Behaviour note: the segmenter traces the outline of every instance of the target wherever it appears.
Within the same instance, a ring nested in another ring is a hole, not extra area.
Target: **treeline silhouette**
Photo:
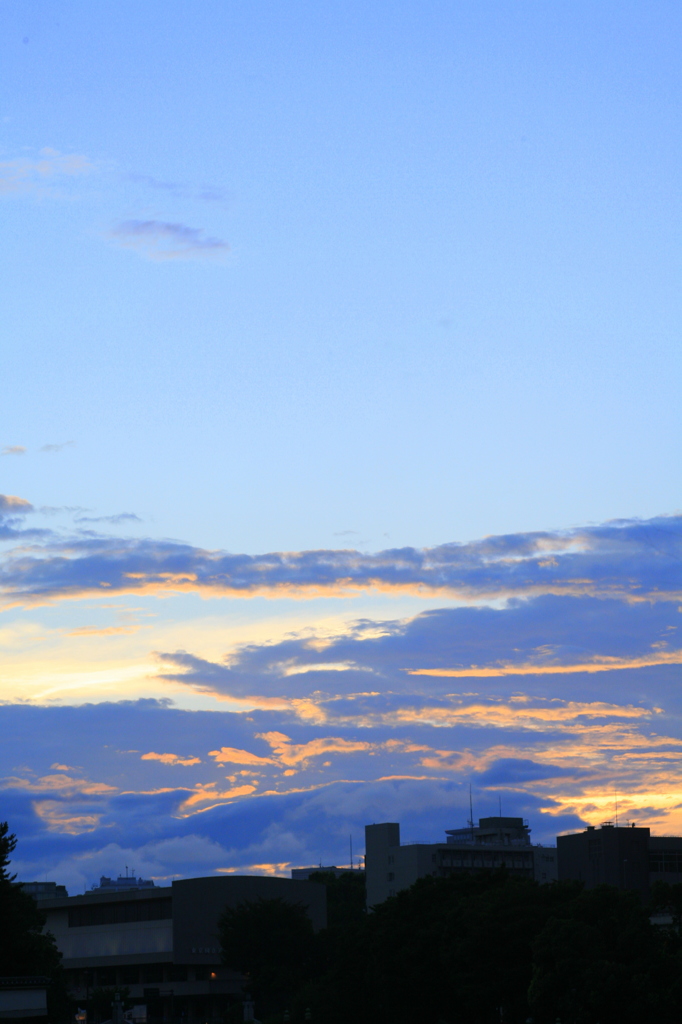
[[[255,1016],[265,1024],[311,1019],[319,1024],[519,1024],[532,1020],[542,1024],[678,1024],[682,1017],[682,886],[656,885],[650,906],[645,907],[637,894],[605,886],[587,891],[579,883],[565,882],[546,885],[510,877],[504,872],[423,879],[366,914],[363,875],[358,872],[338,877],[320,872],[311,879],[328,887],[328,928],[315,935],[304,908],[276,900],[263,900],[224,911],[220,924],[224,961],[243,972],[255,1002]],[[673,919],[668,925],[652,924],[650,915],[665,913]]]
[[[8,822],[0,822],[0,977],[41,976],[49,980],[47,991],[49,1020],[62,1021],[68,1019],[70,1010],[60,952],[52,935],[43,933],[45,918],[33,897],[23,892],[21,886],[16,883],[16,876],[9,872],[10,857],[16,846],[17,840],[15,835],[10,833]]]

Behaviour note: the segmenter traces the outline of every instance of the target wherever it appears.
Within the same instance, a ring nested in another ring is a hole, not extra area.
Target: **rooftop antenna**
[[[618,828],[618,806],[617,791],[615,785],[614,787],[615,812],[615,824]]]
[[[472,787],[470,782],[469,787],[469,794],[470,812],[470,816],[469,823],[471,831],[471,835],[472,841],[474,836],[474,823],[473,814],[472,791]]]
[[[499,812],[500,819],[502,817],[502,813],[501,796],[502,795],[498,794]]]
[[[349,835],[350,853],[350,869],[352,872],[353,868],[353,856],[352,839],[352,835],[353,834]]]
[[[126,865],[125,868],[126,873],[126,877],[128,877],[128,865]]]

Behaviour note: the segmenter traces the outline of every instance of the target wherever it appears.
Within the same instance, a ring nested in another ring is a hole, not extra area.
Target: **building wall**
[[[22,988],[0,988],[0,1018],[16,1019],[27,1018],[27,1023],[32,1018],[46,1017],[47,1012],[46,987],[38,988],[34,987]]]
[[[648,828],[618,827],[608,824],[599,828],[589,827],[583,832],[558,837],[557,844],[560,880],[581,880],[588,889],[602,884],[638,891],[644,897],[648,896],[649,886],[649,846],[650,832]]]
[[[173,954],[173,921],[169,920],[72,927],[68,927],[67,911],[48,913],[47,927],[54,935],[65,962],[92,958],[127,957],[143,954],[156,958],[157,954]]]
[[[218,920],[225,907],[234,907],[246,901],[279,898],[305,906],[316,932],[326,926],[326,889],[324,885],[312,882],[275,877],[230,875],[177,881],[172,884],[173,902],[173,952],[175,962],[188,964],[207,963],[221,964]]]
[[[542,884],[547,884],[558,879],[558,856],[556,847],[547,847],[533,846],[534,856],[534,876],[535,880]]]
[[[504,866],[512,875],[550,883],[557,878],[557,853],[555,848],[531,846],[530,842],[502,842],[456,841],[458,834],[452,833],[446,843],[400,845],[400,829],[398,823],[384,823],[366,826],[366,871],[367,907],[371,908],[412,885],[420,878],[430,875],[447,878],[454,873],[498,869]],[[485,821],[516,821],[521,819],[485,819]]]
[[[660,880],[675,883],[682,882],[682,837],[665,837],[651,836],[648,828],[619,827],[609,823],[598,828],[589,827],[583,832],[559,837],[557,843],[559,858],[559,878],[583,881],[587,889],[602,884],[638,891],[646,899],[654,882]]]
[[[47,917],[46,928],[54,934],[66,967],[102,966],[129,963],[149,963],[167,960],[186,965],[219,965],[221,961],[218,920],[225,907],[259,899],[279,898],[305,906],[316,931],[326,926],[326,888],[321,884],[281,878],[236,875],[175,881],[171,886],[144,891],[86,895],[43,902],[41,906]],[[133,916],[130,910],[150,908],[163,918],[152,920],[113,920]],[[89,916],[110,917],[110,923],[81,923]]]
[[[72,997],[85,1006],[94,987],[126,986],[131,998],[148,1006],[150,1024],[179,1018],[186,1024],[204,1024],[208,1021],[222,1021],[230,1001],[241,993],[242,975],[222,965],[217,921],[225,907],[272,897],[304,905],[316,930],[326,926],[326,886],[311,882],[258,876],[213,877],[175,881],[172,886],[128,892],[96,893],[41,902],[47,918],[46,928],[54,933],[63,961]]]
[[[382,902],[393,894],[390,890],[399,888],[395,882],[395,874],[398,869],[395,862],[395,850],[400,850],[400,827],[398,823],[382,823],[365,826],[366,864],[366,881],[367,907],[370,908]]]

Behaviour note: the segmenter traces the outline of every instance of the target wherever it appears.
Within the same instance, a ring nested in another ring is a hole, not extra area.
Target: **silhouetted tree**
[[[680,1007],[674,991],[678,964],[666,951],[664,934],[650,924],[650,909],[644,906],[638,894],[603,885],[578,894],[577,898],[560,907],[538,934],[533,944],[533,978],[529,993],[530,1006],[539,1020],[554,1020],[558,1015],[565,1024],[637,1024],[644,1021],[671,1022],[680,1020]]]
[[[361,879],[316,875],[328,887],[329,927],[315,936],[301,924],[304,915],[275,900],[246,905],[228,913],[225,922],[226,962],[253,974],[254,991],[262,993],[257,1012],[280,1024],[285,1006],[292,1011],[292,1021],[303,1021],[306,1006],[325,1024],[412,1024],[421,1020],[437,1024],[521,1024],[532,1015],[537,1024],[618,1024],[678,1024],[682,1017],[682,942],[676,927],[665,930],[650,924],[649,911],[635,894],[606,887],[585,891],[577,881],[541,885],[531,880],[513,878],[504,871],[425,878],[365,914],[361,899]],[[682,909],[682,888],[672,887],[657,894],[660,906]]]
[[[37,902],[15,882],[16,876],[9,872],[10,857],[17,844],[16,836],[10,833],[8,822],[0,822],[0,976],[18,976],[41,975],[50,978],[52,983],[48,991],[48,1007],[53,1017],[63,1017],[67,1007],[64,981],[61,966],[61,956],[51,933],[44,934],[45,916],[40,912]]]
[[[263,1016],[286,1009],[296,993],[310,976],[313,950],[313,928],[304,906],[276,898],[247,901],[235,908],[227,907],[219,919],[219,931],[223,961],[226,965],[243,973],[257,1003],[258,1015]]]

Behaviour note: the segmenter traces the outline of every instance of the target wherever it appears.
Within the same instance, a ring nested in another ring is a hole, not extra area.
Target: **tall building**
[[[646,901],[652,884],[658,879],[675,883],[682,883],[682,837],[665,837],[651,836],[649,828],[632,825],[620,826],[605,821],[600,827],[588,826],[583,832],[559,836],[557,842],[559,879],[582,881],[588,889],[603,884],[637,891]]]
[[[556,848],[531,844],[529,825],[521,817],[481,817],[477,826],[472,824],[465,828],[446,831],[447,841],[433,844],[412,843],[400,844],[400,825],[396,823],[373,824],[365,827],[367,907],[371,908],[425,876],[448,877],[453,874],[498,869],[504,866],[510,875],[549,883],[557,878]]]

